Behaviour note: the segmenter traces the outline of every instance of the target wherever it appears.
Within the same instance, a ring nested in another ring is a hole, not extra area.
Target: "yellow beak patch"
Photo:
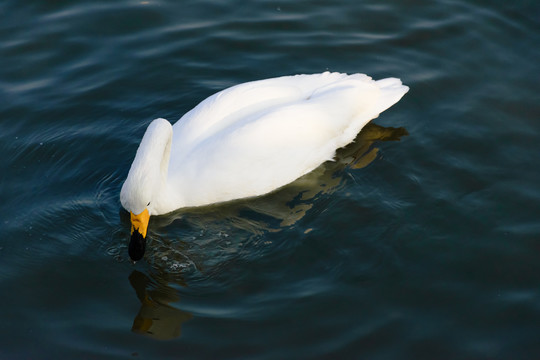
[[[130,211],[131,219],[131,235],[136,230],[144,237],[142,238],[146,238],[147,230],[150,216],[147,208],[144,211],[137,215],[136,215],[131,212]]]

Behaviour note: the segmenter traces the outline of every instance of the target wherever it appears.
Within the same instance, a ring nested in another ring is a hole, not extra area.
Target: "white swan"
[[[398,101],[409,90],[399,79],[391,78],[376,81],[364,74],[351,75],[325,72],[321,74],[288,76],[245,83],[229,88],[210,96],[186,114],[172,126],[166,119],[156,119],[149,126],[140,144],[120,194],[121,205],[131,213],[131,237],[129,252],[132,260],[139,260],[144,254],[146,233],[150,215],[164,214],[183,207],[198,206],[265,194],[291,182],[314,169],[324,162],[332,159],[337,149],[351,143],[365,124]]]

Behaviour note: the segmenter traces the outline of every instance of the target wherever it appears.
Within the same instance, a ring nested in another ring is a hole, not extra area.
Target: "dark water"
[[[0,219],[2,227],[0,250],[0,359],[169,359],[186,358],[233,359],[531,359],[540,358],[540,10],[538,1],[369,1],[349,0],[327,1],[31,1],[5,0],[0,3]],[[365,128],[354,145],[340,151],[337,162],[328,163],[293,184],[263,198],[183,211],[150,220],[150,247],[145,260],[133,266],[126,256],[130,222],[117,197],[143,132],[153,118],[164,117],[174,121],[211,93],[238,83],[287,74],[327,71],[362,72],[377,78],[397,76],[412,88],[404,99]]]

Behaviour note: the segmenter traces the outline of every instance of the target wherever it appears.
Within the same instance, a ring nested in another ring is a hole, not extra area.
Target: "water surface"
[[[258,359],[346,358],[393,359],[531,359],[540,357],[540,121],[540,7],[536,1],[297,1],[293,2],[253,1],[63,1],[47,2],[6,0],[0,4],[0,182],[2,238],[0,242],[0,302],[4,310],[0,344],[0,359],[174,359],[181,358]],[[328,71],[367,73],[375,78],[400,77],[412,90],[361,132],[355,143],[340,151],[335,162],[329,162],[294,183],[264,197],[176,212],[150,220],[150,247],[144,261],[133,265],[128,261],[129,216],[120,208],[119,192],[145,128],[153,118],[164,117],[173,122],[207,96],[234,84],[282,75]]]

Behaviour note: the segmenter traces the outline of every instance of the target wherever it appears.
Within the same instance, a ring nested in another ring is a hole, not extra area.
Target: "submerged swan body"
[[[149,216],[164,214],[180,208],[197,206],[266,194],[306,174],[334,156],[336,150],[350,143],[368,122],[401,99],[408,89],[399,79],[391,78],[376,81],[363,74],[351,75],[325,72],[321,74],[288,76],[245,83],[226,89],[211,96],[187,113],[173,126],[165,119],[156,119],[149,126],[141,142],[120,195],[122,206],[131,213],[132,227],[132,243],[141,243],[142,251],[129,249],[134,260],[143,256],[147,224]]]

